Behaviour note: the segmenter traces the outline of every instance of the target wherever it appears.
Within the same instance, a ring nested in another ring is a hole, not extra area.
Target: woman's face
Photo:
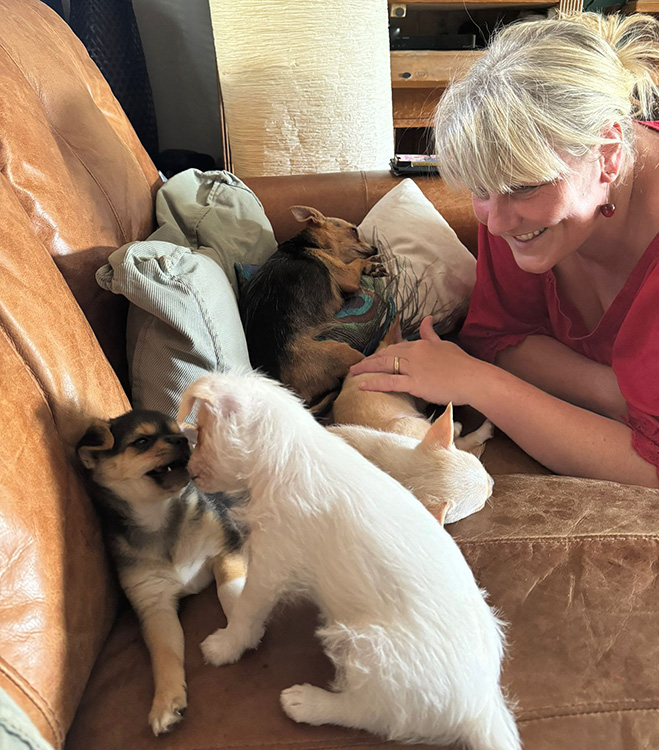
[[[553,182],[536,185],[527,185],[514,189],[512,193],[488,195],[482,198],[474,195],[472,199],[475,215],[480,222],[486,225],[491,234],[502,237],[509,244],[516,262],[523,271],[540,274],[547,271],[569,255],[580,249],[594,233],[597,219],[601,218],[599,207],[607,201],[608,186],[601,181],[601,161],[594,159],[572,159],[573,172],[566,177]]]

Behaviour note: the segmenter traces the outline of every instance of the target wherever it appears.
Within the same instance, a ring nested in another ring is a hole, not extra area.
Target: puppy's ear
[[[184,424],[186,424],[185,420],[189,417],[195,405],[197,398],[191,392],[190,388],[184,392],[180,406],[177,415],[177,421],[182,430]]]
[[[206,378],[203,377],[193,383],[184,391],[177,416],[177,421],[180,425],[189,417],[195,406],[197,400],[205,401],[212,404],[214,393]]]
[[[311,207],[301,206],[292,206],[290,209],[293,215],[298,222],[304,223],[311,221],[317,224],[322,224],[325,220],[325,216],[319,211]]]
[[[109,423],[100,419],[96,419],[89,427],[77,445],[76,451],[79,458],[84,467],[90,470],[94,468],[96,464],[101,452],[109,450],[114,446],[114,437],[110,429]]]
[[[380,349],[396,343],[400,343],[403,339],[400,323],[400,315],[398,314],[390,326],[382,340],[378,346],[378,351]]]
[[[192,424],[187,422],[183,422],[179,424],[181,432],[188,440],[191,446],[197,443],[198,437],[198,429],[196,424]]]
[[[218,414],[223,421],[240,413],[242,409],[241,403],[237,397],[230,393],[223,393],[216,395],[213,401],[204,401],[208,413],[212,415],[211,419],[215,419]],[[204,415],[200,417],[200,425],[202,422],[204,426],[208,425],[208,417]],[[199,413],[203,415],[203,405]]]
[[[431,426],[431,428],[423,439],[420,445],[427,447],[434,447],[451,448],[454,443],[454,429],[452,411],[452,403],[449,403],[444,412]]]
[[[229,417],[231,414],[240,412],[240,403],[231,393],[219,393],[213,389],[206,380],[203,378],[193,384],[184,392],[177,417],[180,424],[191,412],[198,400],[210,406],[224,417]]]

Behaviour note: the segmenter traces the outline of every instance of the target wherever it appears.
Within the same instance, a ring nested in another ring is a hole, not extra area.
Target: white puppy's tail
[[[462,739],[470,750],[521,750],[521,742],[518,729],[512,712],[500,691],[498,695],[488,706],[486,710],[481,715],[477,724],[471,729],[465,732]]]

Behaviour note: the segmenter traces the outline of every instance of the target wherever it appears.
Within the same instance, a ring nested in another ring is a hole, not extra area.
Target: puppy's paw
[[[234,638],[227,634],[227,629],[219,629],[205,639],[201,644],[201,650],[206,663],[215,666],[220,666],[236,662],[242,655],[246,647],[243,641],[239,642]]]
[[[364,272],[367,275],[371,277],[383,277],[388,275],[388,271],[383,263],[377,261],[373,262],[371,258],[369,263],[365,265]]]
[[[454,429],[454,440],[460,437],[462,432],[462,423],[456,421],[453,423]]]
[[[233,610],[235,604],[242,593],[246,580],[244,576],[240,576],[217,586],[217,595],[227,620],[229,619]]]
[[[168,732],[178,723],[181,721],[185,713],[187,705],[186,687],[184,683],[180,688],[169,693],[161,692],[155,695],[149,715],[149,723],[155,736]]]
[[[301,685],[294,685],[282,691],[280,695],[280,703],[287,716],[298,723],[305,723],[316,725],[326,723],[326,709],[328,700],[333,696],[325,690],[305,683]]]

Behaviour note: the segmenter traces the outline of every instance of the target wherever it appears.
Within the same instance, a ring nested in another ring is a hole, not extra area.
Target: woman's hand
[[[469,403],[470,395],[477,386],[483,363],[467,354],[455,344],[441,340],[433,330],[431,317],[426,317],[420,327],[420,340],[403,342],[392,345],[363,360],[351,368],[350,374],[376,373],[380,376],[366,379],[359,385],[362,390],[387,392],[391,391],[404,392],[433,403],[447,403],[452,401],[456,405]],[[398,357],[399,374],[395,374],[395,357]]]

